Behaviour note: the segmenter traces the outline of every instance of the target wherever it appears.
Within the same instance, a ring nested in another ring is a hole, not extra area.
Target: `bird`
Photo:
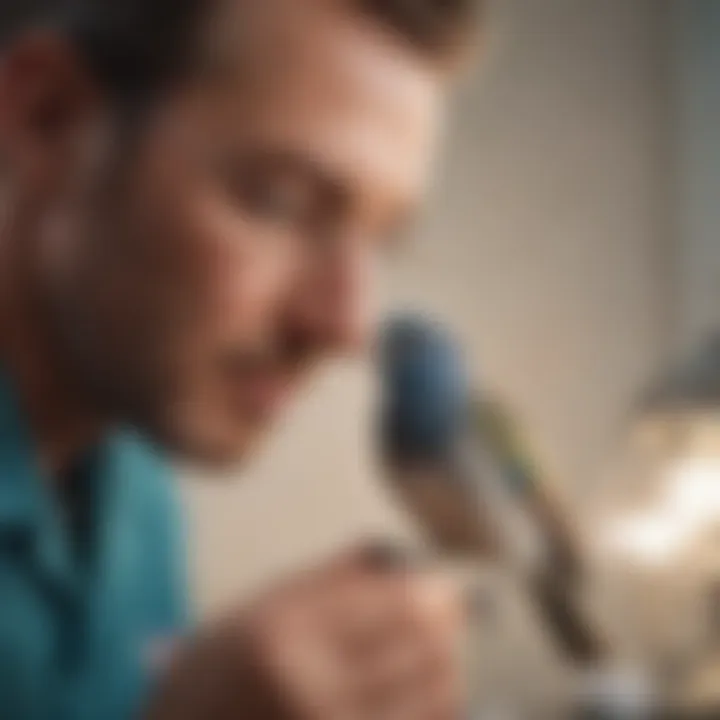
[[[389,317],[381,327],[377,343],[377,360],[381,391],[377,424],[379,454],[387,484],[417,522],[430,548],[443,554],[499,563],[516,573],[564,651],[574,660],[590,662],[606,652],[603,641],[584,615],[576,596],[584,573],[580,547],[563,506],[555,496],[507,404],[500,401],[495,392],[472,384],[468,359],[459,340],[447,325],[422,314],[406,313]]]

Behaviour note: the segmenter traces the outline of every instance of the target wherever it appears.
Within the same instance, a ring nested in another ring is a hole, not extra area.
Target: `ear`
[[[55,33],[39,31],[21,36],[5,50],[0,58],[0,150],[4,164],[11,174],[20,175],[35,183],[44,181],[62,164],[62,160],[72,148],[88,119],[98,109],[99,93],[84,63],[68,41]]]

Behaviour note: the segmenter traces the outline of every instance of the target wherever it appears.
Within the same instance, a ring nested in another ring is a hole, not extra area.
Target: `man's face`
[[[387,245],[408,219],[422,194],[438,119],[442,79],[401,43],[369,24],[325,3],[302,4],[272,0],[253,12],[240,2],[220,12],[204,67],[161,101],[132,136],[119,134],[112,124],[83,118],[83,150],[52,158],[52,182],[45,195],[41,253],[46,300],[70,366],[102,410],[141,427],[170,448],[195,459],[218,462],[239,460],[264,432],[318,361],[361,348],[371,319],[373,274]]]

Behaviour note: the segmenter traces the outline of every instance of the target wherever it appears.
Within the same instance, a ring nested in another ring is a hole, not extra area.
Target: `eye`
[[[284,224],[304,223],[310,214],[310,200],[298,183],[279,178],[263,178],[248,179],[240,195],[239,199],[245,210],[266,221]]]
[[[313,211],[313,193],[307,182],[296,174],[283,171],[276,167],[263,167],[261,163],[253,162],[246,163],[225,161],[220,166],[220,181],[224,192],[229,200],[238,210],[264,222],[272,223],[286,227],[307,222]]]

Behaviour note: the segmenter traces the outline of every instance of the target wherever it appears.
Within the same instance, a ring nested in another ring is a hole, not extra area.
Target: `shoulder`
[[[122,497],[123,513],[134,537],[142,549],[142,559],[148,592],[153,595],[160,622],[174,626],[186,626],[191,618],[188,595],[186,523],[171,463],[157,448],[136,433],[128,431],[120,434],[114,441],[115,464],[121,474],[118,491]]]
[[[115,515],[126,530],[126,535],[132,535],[141,546],[146,562],[175,567],[184,562],[187,552],[185,515],[180,501],[179,492],[170,460],[150,442],[134,431],[121,431],[112,438],[110,457],[111,472],[114,476],[110,491],[115,494],[114,499]]]
[[[134,431],[128,430],[117,433],[112,442],[113,465],[119,477],[125,502],[136,518],[146,518],[152,522],[162,525],[164,520],[180,513],[180,507],[173,469],[170,460],[151,443]]]

